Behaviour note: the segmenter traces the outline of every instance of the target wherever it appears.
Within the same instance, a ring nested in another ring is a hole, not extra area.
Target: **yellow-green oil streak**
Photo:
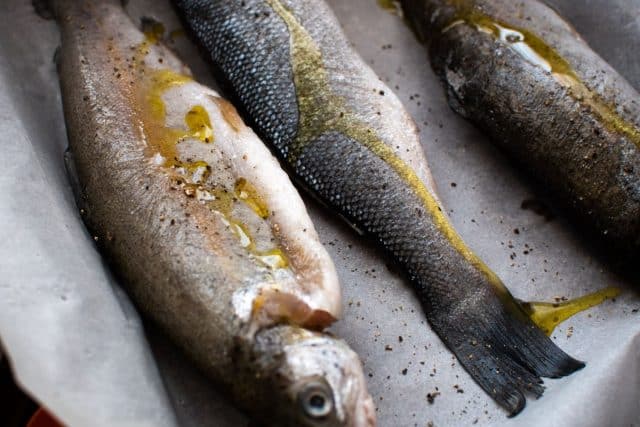
[[[498,277],[464,242],[443,213],[436,200],[413,170],[382,141],[373,130],[355,116],[347,106],[345,100],[331,91],[329,81],[320,50],[310,35],[293,14],[278,0],[266,0],[287,25],[291,39],[291,59],[298,102],[299,116],[298,134],[289,160],[295,160],[295,156],[308,144],[326,132],[333,131],[341,133],[366,147],[395,170],[420,199],[437,227],[457,251],[477,269],[485,275],[488,280],[496,289],[501,297],[511,297],[507,289]]]
[[[539,302],[530,302],[522,303],[523,307],[529,316],[547,335],[551,335],[554,329],[561,323],[576,314],[596,306],[609,299],[617,297],[620,293],[620,289],[613,287],[609,287],[598,291],[572,300],[555,303]]]
[[[395,15],[402,16],[402,9],[399,1],[397,0],[377,0],[377,4],[382,8],[391,13]]]
[[[184,169],[186,176],[180,174],[178,179],[186,195],[190,197],[195,197],[206,204],[211,210],[220,213],[230,230],[239,240],[242,246],[261,263],[272,270],[287,268],[289,263],[284,251],[278,247],[266,250],[258,250],[251,234],[246,226],[232,217],[233,203],[238,200],[244,203],[262,219],[269,218],[269,208],[260,196],[257,189],[243,177],[236,181],[233,191],[210,188],[203,184],[210,173],[210,166],[202,160],[186,162],[178,160],[176,145],[185,138],[193,138],[205,143],[213,143],[215,139],[212,124],[208,113],[202,105],[195,105],[185,114],[184,123],[188,130],[168,127],[166,123],[166,106],[162,96],[169,90],[192,81],[191,77],[166,69],[152,70],[145,67],[144,60],[149,53],[150,46],[159,43],[164,33],[164,26],[159,23],[154,23],[146,28],[144,41],[139,44],[135,50],[135,60],[137,75],[140,79],[137,94],[137,112],[141,121],[144,138],[149,147],[163,158],[162,167],[175,171]],[[194,175],[199,179],[193,180]]]
[[[299,116],[298,135],[289,156],[292,163],[302,149],[316,138],[329,131],[339,132],[363,145],[393,168],[421,200],[424,206],[438,228],[457,251],[478,270],[482,273],[496,290],[499,296],[507,305],[518,304],[499,278],[464,242],[443,213],[436,200],[413,170],[382,141],[373,130],[355,116],[342,97],[338,96],[331,90],[321,51],[306,30],[292,13],[278,0],[265,0],[283,20],[289,29],[291,41],[291,59],[294,81],[297,93]],[[578,300],[562,303],[553,311],[548,309],[546,303],[523,303],[525,311],[534,323],[546,330],[555,326],[550,326],[550,320],[559,319],[556,324],[577,313],[598,304],[604,300],[595,296],[587,296]],[[551,318],[543,313],[553,313]]]
[[[600,119],[602,124],[610,131],[620,134],[640,148],[640,130],[638,126],[621,117],[616,108],[608,103],[597,93],[586,86],[566,59],[561,56],[557,51],[540,37],[528,30],[516,27],[496,19],[478,10],[473,0],[450,0],[450,4],[456,8],[456,14],[452,22],[442,31],[447,31],[457,25],[464,23],[493,36],[497,39],[506,43],[526,60],[546,70],[562,85],[575,100],[589,107]]]

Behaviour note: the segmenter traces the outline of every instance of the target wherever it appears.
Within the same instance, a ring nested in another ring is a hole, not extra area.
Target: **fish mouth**
[[[365,391],[363,391],[359,400],[360,403],[358,407],[356,408],[354,418],[353,427],[376,427],[377,424],[375,412],[375,406],[372,397]]]
[[[377,425],[375,404],[367,388],[367,383],[357,354],[354,352],[352,355],[352,374],[355,378],[357,390],[355,394],[355,398],[350,405],[351,406],[350,415],[347,420],[346,424],[350,427],[374,427]]]

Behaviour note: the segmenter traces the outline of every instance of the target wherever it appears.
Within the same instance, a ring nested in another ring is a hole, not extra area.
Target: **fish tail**
[[[566,376],[584,367],[584,363],[575,359],[564,352],[540,329],[531,322],[514,300],[513,303],[499,306],[492,304],[483,305],[484,313],[476,313],[473,319],[461,322],[453,316],[448,316],[443,320],[430,320],[436,331],[447,331],[440,336],[454,352],[465,369],[484,390],[513,416],[517,415],[526,406],[526,394],[538,398],[544,393],[541,377],[556,378]],[[467,329],[453,324],[462,325],[474,325]]]

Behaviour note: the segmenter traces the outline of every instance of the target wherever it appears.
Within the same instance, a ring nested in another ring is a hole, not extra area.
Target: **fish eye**
[[[326,418],[332,413],[334,406],[333,395],[328,385],[319,382],[315,382],[308,385],[298,393],[298,402],[305,415],[315,420],[320,420]]]

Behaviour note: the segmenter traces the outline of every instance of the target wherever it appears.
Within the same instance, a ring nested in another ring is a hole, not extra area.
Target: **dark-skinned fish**
[[[631,268],[637,268],[634,262],[640,254],[640,94],[593,50],[561,16],[543,2],[535,0],[403,0],[404,13],[418,34],[426,41],[432,66],[444,84],[450,105],[455,111],[475,124],[524,169],[571,214],[573,219],[612,249],[616,259],[631,260]]]
[[[253,127],[272,148],[302,186],[358,230],[376,241],[404,270],[415,289],[431,326],[480,386],[513,415],[525,406],[525,393],[542,394],[541,377],[560,377],[580,369],[583,364],[566,355],[534,324],[495,274],[468,248],[453,227],[440,205],[419,140],[416,126],[397,98],[353,50],[328,6],[317,0],[173,0],[191,33],[213,64],[220,80],[235,97]]]

